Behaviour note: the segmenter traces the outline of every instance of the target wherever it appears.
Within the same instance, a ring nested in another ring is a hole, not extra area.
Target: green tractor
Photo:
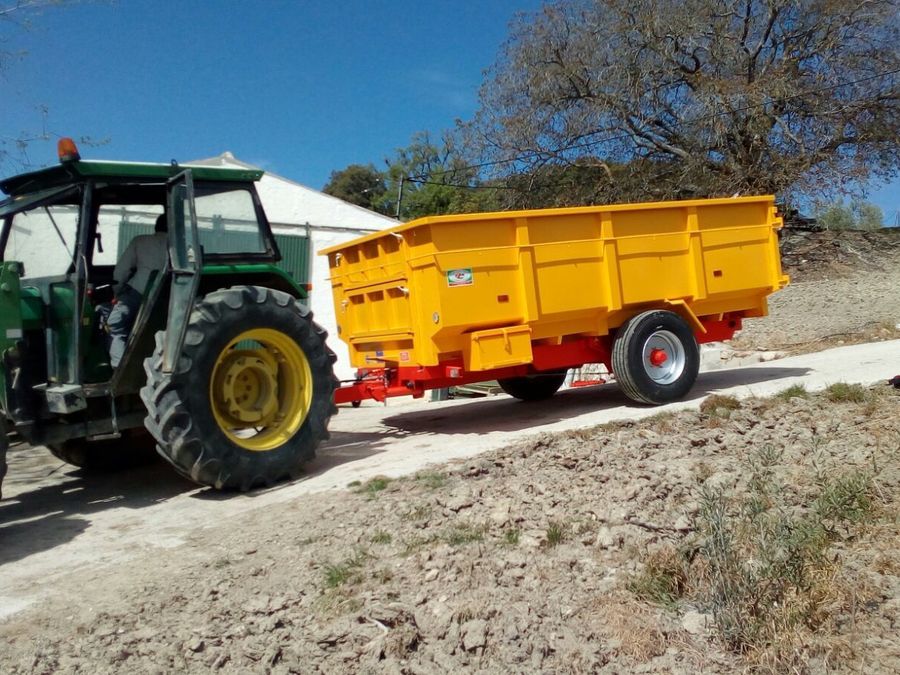
[[[325,437],[334,408],[334,356],[306,306],[307,290],[276,265],[281,257],[254,185],[264,172],[248,169],[81,160],[73,143],[66,138],[60,144],[60,165],[0,181],[7,199],[0,204],[0,481],[6,472],[6,452],[13,435],[33,445],[44,445],[59,458],[88,470],[133,462],[154,448],[184,476],[201,485],[244,491],[297,475]],[[119,363],[111,365],[108,317],[113,306],[114,266],[128,239],[158,220],[168,225],[160,250],[168,248],[167,262],[147,277]]]

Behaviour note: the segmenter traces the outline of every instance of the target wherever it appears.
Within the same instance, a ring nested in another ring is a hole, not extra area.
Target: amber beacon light
[[[80,160],[80,155],[77,147],[73,139],[66,137],[60,139],[58,142],[58,155],[60,162],[67,162]]]

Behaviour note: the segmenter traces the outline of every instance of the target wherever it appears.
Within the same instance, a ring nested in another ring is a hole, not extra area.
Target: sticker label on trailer
[[[448,270],[447,275],[448,284],[450,287],[465,286],[469,286],[473,284],[473,273],[471,268],[464,268],[460,269]]]

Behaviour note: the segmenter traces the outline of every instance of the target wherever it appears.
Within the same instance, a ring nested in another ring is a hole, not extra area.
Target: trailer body
[[[348,344],[352,363],[360,369],[357,381],[337,392],[338,402],[398,395],[420,395],[427,389],[483,380],[525,376],[593,363],[611,364],[615,338],[629,319],[654,309],[678,315],[690,327],[699,343],[730,338],[746,318],[766,315],[768,295],[788,284],[781,268],[776,231],[783,225],[770,196],[455,215],[423,218],[323,250],[329,261],[339,336]]]

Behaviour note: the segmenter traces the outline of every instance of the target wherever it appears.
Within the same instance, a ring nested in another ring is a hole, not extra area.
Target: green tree
[[[520,17],[480,91],[480,111],[466,129],[470,145],[484,158],[500,161],[519,156],[520,161],[501,164],[496,175],[520,186],[519,201],[526,201],[536,188],[551,196],[556,204],[760,193],[832,198],[872,179],[889,179],[900,171],[900,14],[897,0],[871,0],[851,3],[833,0],[556,0],[537,13]],[[610,170],[585,170],[581,162],[600,157]]]
[[[868,202],[858,201],[853,204],[854,215],[856,222],[856,228],[864,230],[877,230],[884,227],[884,218],[882,209],[876,205]]]
[[[410,145],[398,149],[394,158],[387,161],[388,166],[386,174],[387,188],[383,209],[397,216],[397,201],[402,181],[402,196],[399,212],[400,220],[406,220],[433,215],[493,210],[500,208],[495,189],[478,181],[477,170],[468,165],[452,135],[446,134],[440,142],[435,142],[428,132],[419,132],[413,136]]]
[[[339,198],[355,205],[377,211],[384,202],[384,197],[386,188],[383,174],[379,172],[371,165],[352,164],[342,170],[332,172],[329,180],[323,189],[325,193]]]
[[[819,224],[829,230],[846,230],[850,229],[869,230],[876,230],[883,227],[883,212],[877,205],[859,200],[854,200],[848,205],[841,201],[827,203],[816,209],[815,216]]]

